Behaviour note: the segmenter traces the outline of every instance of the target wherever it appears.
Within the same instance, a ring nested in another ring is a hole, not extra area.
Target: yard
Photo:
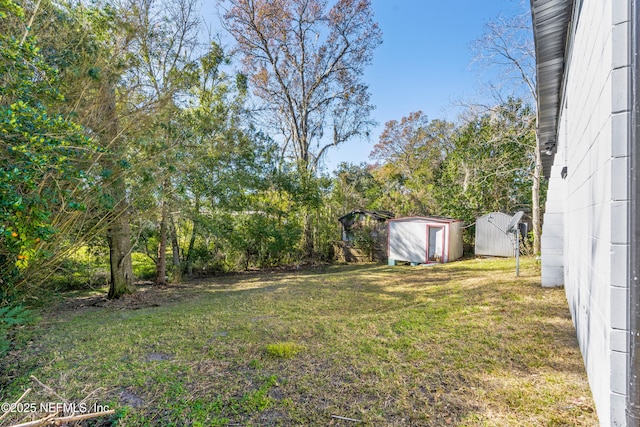
[[[393,426],[463,425],[467,426],[598,425],[563,290],[540,288],[538,267],[533,259],[523,259],[520,278],[515,277],[513,260],[464,260],[434,267],[384,266],[377,265],[333,266],[291,272],[247,273],[160,287],[140,287],[138,294],[114,302],[103,299],[104,292],[73,294],[42,313],[42,320],[34,327],[21,329],[16,337],[17,348],[0,362],[0,402],[15,402],[28,386],[33,389],[23,402],[83,402],[117,410],[114,415],[94,420],[86,425],[151,426],[348,426],[352,425]],[[14,412],[1,421],[8,425],[43,415]]]

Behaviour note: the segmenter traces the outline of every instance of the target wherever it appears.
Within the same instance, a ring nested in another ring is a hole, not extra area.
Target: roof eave
[[[557,148],[557,137],[558,121],[562,98],[562,88],[565,70],[566,60],[567,40],[574,4],[574,0],[531,0],[531,9],[536,58],[538,125],[539,146],[542,153],[542,164],[544,177],[549,177]]]

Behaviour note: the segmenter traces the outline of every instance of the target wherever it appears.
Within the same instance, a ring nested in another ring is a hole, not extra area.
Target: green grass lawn
[[[539,270],[532,259],[523,259],[520,278],[515,278],[514,260],[468,260],[433,267],[335,266],[290,273],[247,273],[158,288],[148,287],[120,301],[105,301],[102,295],[77,295],[44,312],[40,324],[17,334],[18,348],[0,363],[0,371],[8,376],[0,384],[0,402],[16,401],[27,387],[34,388],[25,402],[57,401],[97,403],[116,410],[115,416],[92,421],[88,425],[149,426],[345,426],[349,425],[394,426],[464,425],[469,426],[598,425],[563,290],[540,288]],[[27,416],[16,412],[4,421],[18,422]],[[32,375],[52,389],[48,391],[31,379]],[[362,422],[343,420],[332,416],[351,418]]]

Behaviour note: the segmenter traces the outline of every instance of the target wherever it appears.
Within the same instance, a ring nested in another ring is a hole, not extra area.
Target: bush
[[[155,279],[157,271],[155,262],[146,255],[138,252],[132,252],[132,264],[134,275],[136,278],[144,280],[150,280]]]

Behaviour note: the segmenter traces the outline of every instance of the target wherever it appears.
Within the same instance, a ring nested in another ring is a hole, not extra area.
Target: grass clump
[[[291,358],[298,354],[303,348],[302,346],[297,344],[293,342],[277,342],[279,343],[268,344],[265,349],[266,354],[273,357],[280,358]]]
[[[268,394],[271,389],[272,388],[278,385],[277,378],[274,374],[265,379],[261,386],[256,390],[248,393],[244,395],[240,402],[243,409],[248,412],[263,411],[270,407],[274,401]]]

